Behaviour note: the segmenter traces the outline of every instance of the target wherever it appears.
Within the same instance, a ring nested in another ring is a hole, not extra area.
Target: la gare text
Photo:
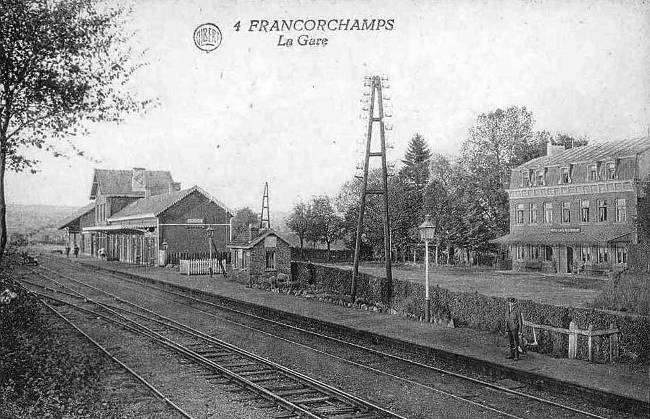
[[[322,37],[323,38],[312,37],[306,34],[300,35],[296,38],[288,37],[281,34],[278,38],[277,46],[292,47],[295,45],[302,46],[317,46],[326,47],[329,41],[328,38]]]

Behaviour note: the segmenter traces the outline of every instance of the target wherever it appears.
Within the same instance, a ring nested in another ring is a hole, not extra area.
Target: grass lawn
[[[534,301],[547,304],[576,307],[588,307],[607,286],[607,279],[548,274],[506,271],[496,271],[484,269],[469,269],[450,267],[430,267],[430,286],[438,286],[455,292],[476,292],[484,295],[504,297],[512,296],[516,298]],[[424,283],[425,279],[424,267],[409,265],[399,265],[393,267],[393,278],[398,279]],[[359,267],[361,272],[381,277],[385,275],[384,265],[376,264],[365,264]],[[343,269],[352,269],[351,264],[330,264]]]

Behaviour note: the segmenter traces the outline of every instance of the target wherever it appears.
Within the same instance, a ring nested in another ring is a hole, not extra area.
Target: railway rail
[[[71,320],[67,317],[58,311],[52,305],[41,299],[38,300],[54,315],[59,318],[76,331],[108,357],[130,376],[144,385],[155,397],[159,399],[167,405],[181,417],[192,419],[192,417],[183,409],[171,400],[161,391],[150,382],[143,377],[117,357],[103,345],[89,335]],[[37,294],[23,287],[29,293],[38,298]]]
[[[43,285],[23,279],[24,284],[41,299],[48,299],[114,324],[135,334],[148,338],[211,372],[209,379],[218,384],[236,383],[263,398],[286,409],[293,416],[316,418],[400,418],[400,416],[348,393],[268,360],[157,313],[89,285],[83,284],[113,302],[100,301],[100,297],[80,292],[45,274],[37,273],[55,286]],[[43,291],[34,291],[38,287]]]
[[[101,277],[119,280],[139,288],[146,288],[155,293],[161,293],[170,297],[169,301],[184,304],[208,316],[216,316],[215,312],[221,312],[219,319],[234,323],[241,327],[278,338],[344,361],[361,368],[365,368],[395,379],[399,379],[412,385],[419,386],[453,399],[458,400],[507,417],[547,417],[551,415],[558,417],[609,417],[612,411],[590,411],[531,394],[527,394],[517,389],[509,388],[415,360],[389,353],[310,330],[263,317],[180,292],[163,288],[132,279],[125,275],[107,274],[97,275],[97,271],[87,268],[82,268],[94,274],[95,280],[101,282]],[[427,372],[432,372],[446,378],[464,382],[462,394],[443,389],[441,385],[433,385],[422,379],[409,377],[404,372],[406,364],[410,367],[406,369],[412,374],[413,368]],[[345,346],[363,354],[345,358],[310,345],[305,344],[305,336],[334,343],[340,346]],[[486,390],[508,396],[506,408],[502,403],[485,401]],[[247,323],[240,320],[223,319],[223,311],[249,319]],[[269,325],[284,330],[283,335],[269,332]],[[74,279],[61,272],[50,269],[50,273],[73,280]],[[251,321],[266,324],[265,330],[250,325]],[[299,339],[286,337],[287,332],[301,335]],[[391,370],[403,372],[395,375],[386,364],[395,364]],[[75,269],[79,270],[79,265],[73,263]],[[465,387],[473,386],[471,392]],[[158,295],[154,298],[168,298]],[[368,354],[372,354],[373,359],[369,359]]]

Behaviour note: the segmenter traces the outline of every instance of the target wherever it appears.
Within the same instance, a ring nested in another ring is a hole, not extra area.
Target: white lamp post
[[[430,305],[429,282],[429,257],[428,244],[429,240],[433,240],[435,236],[435,225],[430,221],[430,217],[431,216],[427,215],[425,220],[419,227],[420,239],[425,241],[425,320],[428,322],[430,319]]]
[[[209,250],[209,274],[211,278],[213,274],[212,259],[212,238],[214,229],[208,226],[207,230],[207,234]]]

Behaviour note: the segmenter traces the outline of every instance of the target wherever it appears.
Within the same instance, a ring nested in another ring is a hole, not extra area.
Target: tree
[[[343,234],[343,219],[336,213],[329,197],[324,195],[312,199],[311,208],[312,206],[313,221],[312,226],[313,234],[322,242],[326,244],[327,248],[327,260],[331,261],[331,243],[341,238]]]
[[[251,224],[257,226],[259,223],[259,219],[257,214],[253,210],[248,207],[244,207],[236,211],[236,213],[232,219],[232,228],[233,232],[232,236],[236,237],[247,231]]]
[[[509,212],[507,195],[504,187],[509,178],[511,169],[532,159],[544,155],[547,138],[533,130],[534,123],[533,114],[524,107],[513,106],[504,110],[500,109],[479,115],[475,125],[469,131],[468,139],[462,145],[460,164],[466,174],[464,192],[468,192],[467,198],[471,198],[466,209],[474,221],[481,225],[471,225],[472,234],[468,237],[473,237],[477,240],[489,240],[505,233],[509,224]]]
[[[5,175],[6,169],[18,172],[28,169],[34,171],[38,162],[24,153],[31,148],[43,149],[58,157],[74,153],[84,155],[71,140],[73,136],[86,133],[88,123],[103,121],[119,122],[126,113],[146,110],[153,102],[136,100],[125,85],[141,64],[133,63],[131,49],[125,45],[130,35],[124,28],[124,21],[129,12],[122,7],[112,7],[103,1],[98,9],[92,0],[3,0],[0,5],[0,259],[4,253],[7,238],[6,225]]]
[[[429,177],[429,165],[431,157],[431,153],[425,140],[420,134],[416,133],[410,141],[402,163],[405,165],[401,170],[414,190],[422,192],[428,183]]]
[[[569,149],[575,147],[583,146],[588,144],[589,140],[588,138],[584,136],[576,138],[565,133],[558,133],[551,139],[552,145],[561,145],[565,147],[565,149]]]
[[[290,214],[286,220],[287,226],[299,237],[300,243],[301,258],[304,258],[304,242],[309,236],[312,223],[312,210],[310,205],[300,202],[295,204]]]

